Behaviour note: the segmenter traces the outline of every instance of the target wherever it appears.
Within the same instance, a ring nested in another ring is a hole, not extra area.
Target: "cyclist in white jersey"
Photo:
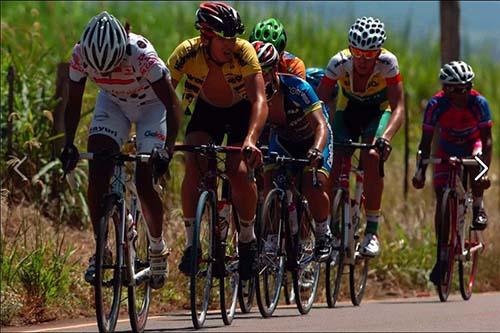
[[[78,161],[78,151],[73,142],[80,118],[83,95],[87,78],[94,82],[100,89],[97,98],[92,121],[90,126],[87,151],[92,152],[118,153],[121,146],[127,141],[132,122],[136,124],[137,153],[152,153],[151,163],[138,163],[136,175],[137,189],[151,238],[150,251],[152,277],[151,284],[152,288],[160,288],[164,283],[167,272],[167,250],[162,233],[163,214],[162,201],[153,187],[152,176],[160,176],[167,171],[181,117],[179,102],[171,83],[170,73],[150,42],[143,36],[131,33],[116,18],[104,11],[90,20],[79,41],[74,47],[69,72],[69,98],[65,115],[66,143],[60,158],[66,171],[74,169]],[[102,213],[102,194],[106,193],[110,178],[113,172],[113,164],[105,161],[89,161],[89,174],[88,197],[91,218],[94,229],[94,237]],[[95,274],[95,256],[91,257],[85,276],[87,282],[93,282]]]

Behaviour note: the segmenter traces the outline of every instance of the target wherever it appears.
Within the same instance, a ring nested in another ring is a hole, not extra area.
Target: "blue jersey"
[[[284,109],[286,116],[286,127],[273,127],[279,136],[288,141],[299,142],[312,139],[315,135],[314,131],[310,126],[306,116],[312,112],[321,111],[325,117],[327,125],[328,123],[328,112],[322,101],[319,99],[314,90],[308,82],[296,76],[278,73],[280,84],[280,89],[284,96]],[[329,127],[329,136],[331,131]]]

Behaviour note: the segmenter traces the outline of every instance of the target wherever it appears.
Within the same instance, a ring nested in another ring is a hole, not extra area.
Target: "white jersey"
[[[126,50],[125,57],[118,67],[114,69],[111,75],[103,76],[83,62],[82,53],[83,51],[79,43],[74,46],[70,66],[69,75],[71,80],[78,82],[87,76],[91,80],[113,101],[119,104],[125,103],[133,105],[142,105],[151,103],[159,100],[150,84],[155,82],[166,75],[170,78],[170,73],[163,61],[158,56],[153,46],[145,37],[133,33],[129,33],[129,43]]]

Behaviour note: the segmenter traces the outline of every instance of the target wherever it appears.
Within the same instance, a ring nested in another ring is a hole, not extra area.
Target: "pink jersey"
[[[466,108],[461,109],[457,108],[451,104],[448,98],[446,98],[443,91],[441,91],[434,95],[428,103],[424,114],[423,131],[433,131],[435,126],[439,124],[440,130],[440,145],[448,147],[452,150],[453,146],[458,147],[472,145],[480,138],[480,128],[492,127],[492,120],[490,110],[486,99],[477,91],[472,89],[469,94]]]
[[[144,37],[140,35],[129,33],[129,42],[126,52],[125,57],[118,67],[114,69],[111,75],[103,76],[84,63],[82,57],[82,51],[80,44],[76,44],[73,50],[69,73],[70,79],[77,82],[87,77],[95,83],[110,99],[119,104],[124,103],[142,105],[158,100],[158,98],[152,88],[151,84],[162,78],[165,74],[170,78],[170,74],[164,62],[160,59],[151,43]]]

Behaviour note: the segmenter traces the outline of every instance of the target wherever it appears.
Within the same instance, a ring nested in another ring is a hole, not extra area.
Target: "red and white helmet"
[[[222,36],[228,38],[236,37],[238,34],[242,34],[244,31],[244,26],[241,21],[239,13],[232,7],[222,2],[202,2],[199,7],[196,13],[196,18],[195,27],[199,30],[208,30],[217,33]]]
[[[128,40],[127,33],[121,24],[115,17],[104,11],[91,19],[87,25],[80,39],[80,43],[82,51],[82,55],[84,62],[99,73],[106,73],[111,71],[118,66],[124,57]]]
[[[272,43],[265,43],[261,41],[255,41],[251,43],[257,54],[260,65],[262,68],[275,66],[279,60],[279,54],[277,50]]]

